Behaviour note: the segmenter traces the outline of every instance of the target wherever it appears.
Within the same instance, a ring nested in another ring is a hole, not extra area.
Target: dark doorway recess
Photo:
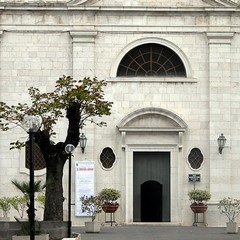
[[[141,185],[141,221],[144,222],[161,222],[162,220],[162,186],[159,182],[150,180],[151,181],[147,181],[142,184]]]
[[[171,211],[170,206],[170,152],[134,152],[133,155],[133,222],[170,222]]]

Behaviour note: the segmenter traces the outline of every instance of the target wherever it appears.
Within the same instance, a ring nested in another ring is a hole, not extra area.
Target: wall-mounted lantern
[[[82,152],[83,154],[86,146],[87,140],[87,139],[84,133],[81,133],[80,137],[79,142]]]
[[[223,133],[218,137],[217,141],[218,143],[219,153],[222,154],[222,151],[225,146],[226,140],[227,140],[223,134]]]

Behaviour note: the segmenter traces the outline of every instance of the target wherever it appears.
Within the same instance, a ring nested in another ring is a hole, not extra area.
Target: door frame
[[[173,201],[180,198],[178,192],[180,188],[180,182],[181,182],[179,178],[180,176],[179,172],[180,168],[178,158],[179,160],[179,150],[177,144],[167,145],[157,145],[153,146],[149,145],[141,145],[129,144],[131,145],[126,145],[125,154],[125,192],[126,190],[125,199],[125,223],[133,223],[133,165],[133,152],[170,152],[170,212],[171,210],[170,216],[171,222],[175,222],[175,223],[179,222],[180,217],[179,208],[180,201]]]

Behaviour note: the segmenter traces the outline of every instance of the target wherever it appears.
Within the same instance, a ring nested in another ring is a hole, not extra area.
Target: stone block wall
[[[194,7],[209,6],[201,1],[178,1],[171,13],[158,8],[164,6],[172,6],[177,1],[134,1],[139,9],[125,9],[116,5],[118,1],[91,1],[93,5],[115,6],[115,11],[87,8],[76,8],[87,1],[72,1],[72,9],[60,6],[49,9],[33,7],[32,11],[25,11],[21,4],[18,10],[9,8],[1,13],[0,74],[0,100],[12,104],[30,101],[27,90],[31,86],[38,87],[43,92],[53,90],[56,79],[62,75],[71,75],[77,79],[88,76],[106,80],[108,84],[105,89],[106,99],[114,102],[111,115],[100,119],[108,123],[107,128],[99,128],[88,123],[84,130],[88,140],[84,156],[79,149],[75,149],[73,161],[96,160],[96,192],[107,186],[118,188],[122,191],[121,208],[117,215],[118,222],[125,222],[127,213],[126,207],[129,200],[125,198],[126,188],[126,164],[129,158],[122,146],[122,137],[117,127],[121,120],[129,114],[143,108],[159,108],[168,110],[185,121],[188,127],[183,135],[182,148],[178,148],[175,137],[168,133],[159,134],[156,143],[146,134],[140,138],[130,134],[129,142],[140,145],[146,143],[146,148],[157,145],[164,146],[163,139],[169,144],[171,137],[175,142],[174,157],[178,167],[178,185],[173,187],[181,210],[175,214],[177,221],[186,225],[191,224],[187,192],[194,187],[187,179],[189,173],[199,173],[203,177],[196,187],[211,190],[214,203],[228,194],[240,198],[238,187],[239,171],[239,113],[240,109],[239,86],[240,39],[237,24],[239,20],[238,14],[231,15],[228,11],[219,13],[217,9],[212,9],[207,12],[203,9],[194,12]],[[163,44],[177,52],[183,59],[187,69],[187,78],[117,78],[116,73],[120,58],[132,48],[147,42]],[[24,161],[24,154],[18,150],[9,151],[9,144],[17,138],[27,139],[27,134],[21,129],[15,128],[7,132],[0,132],[0,181],[3,185],[0,189],[0,196],[19,194],[10,183],[12,179],[28,180],[28,174],[20,171]],[[99,163],[99,155],[104,147],[111,147],[116,155],[116,164],[111,171],[104,170]],[[190,152],[193,147],[199,148],[204,155],[204,165],[196,172],[188,166],[187,159]],[[222,132],[226,135],[227,143],[222,155],[218,154],[217,139]],[[66,124],[64,120],[56,125],[57,141],[65,138]],[[211,225],[222,225],[217,219],[216,209],[210,208]],[[64,189],[67,190],[67,174],[68,170],[66,165],[64,175]],[[75,218],[73,209],[73,224],[82,224],[84,219]],[[156,6],[150,11],[146,11],[146,6]],[[44,175],[38,173],[36,177],[44,179]],[[188,12],[182,11],[185,6],[189,7]],[[145,127],[152,126],[150,121]],[[130,1],[124,1],[125,7]],[[11,211],[11,218],[16,214]],[[98,217],[104,219],[103,214]]]

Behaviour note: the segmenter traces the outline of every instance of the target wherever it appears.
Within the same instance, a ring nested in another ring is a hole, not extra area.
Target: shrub
[[[225,214],[229,221],[230,222],[234,222],[237,217],[238,219],[240,212],[240,200],[228,197],[227,198],[223,198],[223,199],[219,201],[218,208],[219,209],[221,214]]]
[[[80,199],[82,203],[81,209],[82,207],[82,212],[87,212],[87,213],[92,219],[92,223],[95,220],[96,216],[96,214],[101,212],[102,211],[102,207],[103,201],[101,197],[99,196],[85,196],[85,195],[80,198]]]
[[[25,213],[27,208],[27,204],[29,200],[28,194],[27,196],[26,194],[22,196],[18,196],[12,197],[11,202],[12,207],[17,211],[21,219],[22,217],[23,219],[24,213]]]
[[[9,197],[3,197],[1,198],[0,199],[0,209],[2,209],[3,213],[3,217],[8,217],[9,212],[11,208],[11,198]]]
[[[106,188],[102,189],[100,193],[99,194],[99,195],[103,200],[107,202],[110,201],[108,202],[112,201],[116,201],[121,196],[120,191],[112,188]]]
[[[195,189],[197,190],[193,190],[189,192],[188,191],[189,200],[191,200],[195,203],[202,203],[209,200],[211,198],[211,194],[206,190],[201,190]]]

